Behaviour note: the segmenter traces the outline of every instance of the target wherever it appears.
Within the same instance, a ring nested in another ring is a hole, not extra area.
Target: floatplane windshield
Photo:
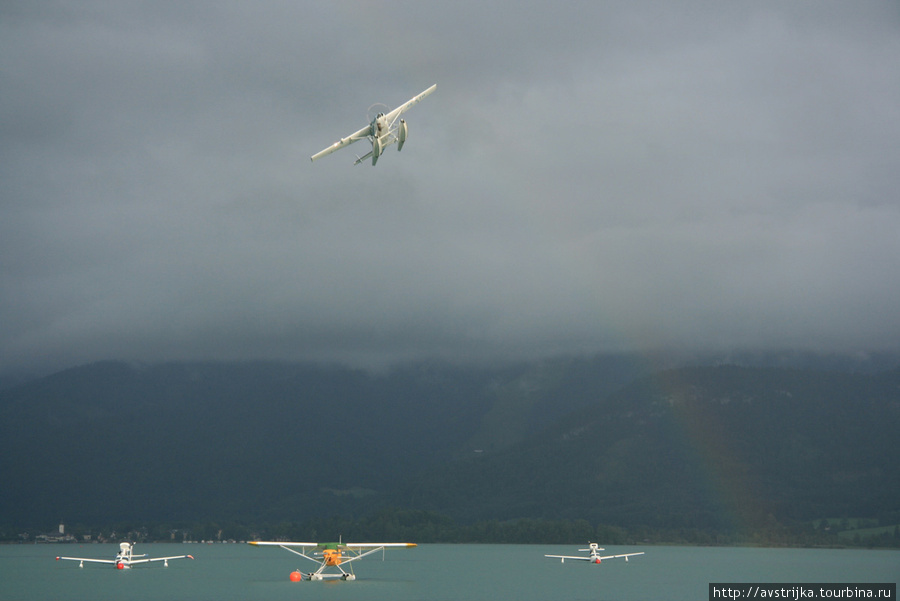
[[[149,558],[146,554],[136,555],[133,552],[133,543],[121,542],[119,551],[114,559],[101,559],[58,556],[55,560],[62,560],[79,561],[79,567],[84,567],[84,562],[95,563],[110,564],[114,565],[117,569],[129,569],[134,565],[153,562],[164,562],[164,566],[168,567],[168,560],[185,559],[194,559],[192,555],[187,555],[153,558]]]
[[[292,572],[290,576],[291,581],[312,580],[317,581],[329,579],[356,580],[351,563],[389,547],[416,547],[416,543],[344,543],[284,542],[253,541],[248,544],[259,546],[277,546],[317,564],[317,569],[305,573],[299,570]]]
[[[589,543],[589,548],[585,549],[579,549],[579,551],[586,552],[590,552],[588,556],[547,555],[544,557],[556,558],[560,558],[563,564],[566,559],[584,561],[588,561],[592,563],[599,564],[604,560],[619,558],[624,558],[627,562],[629,557],[645,554],[642,552],[602,556],[600,552],[606,550],[599,547],[597,543]]]

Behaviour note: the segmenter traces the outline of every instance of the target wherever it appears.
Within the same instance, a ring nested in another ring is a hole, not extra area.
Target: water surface
[[[413,549],[387,549],[383,562],[379,553],[355,563],[356,582],[290,582],[289,573],[298,568],[308,571],[312,564],[281,549],[235,544],[203,545],[139,544],[135,551],[155,556],[191,554],[197,559],[171,561],[168,568],[153,564],[122,570],[99,564],[78,568],[77,562],[54,561],[57,555],[104,558],[114,557],[118,545],[89,545],[0,545],[0,599],[22,601],[60,599],[74,601],[117,600],[266,600],[471,601],[505,599],[527,601],[631,601],[652,599],[701,601],[707,599],[709,582],[817,582],[858,583],[896,582],[900,576],[900,551],[630,546],[606,546],[610,553],[645,551],[645,555],[625,560],[610,560],[599,565],[543,558],[544,553],[573,554],[579,546],[539,545],[422,545]]]

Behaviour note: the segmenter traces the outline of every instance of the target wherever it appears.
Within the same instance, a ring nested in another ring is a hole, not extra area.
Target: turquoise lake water
[[[290,572],[301,567],[306,572],[312,564],[277,547],[256,548],[245,544],[138,544],[135,551],[156,557],[191,553],[196,559],[172,561],[167,569],[156,563],[122,571],[99,563],[79,568],[77,562],[54,561],[57,555],[113,558],[118,545],[0,545],[0,600],[126,601],[161,600],[320,600],[467,601],[504,599],[528,601],[563,601],[706,600],[709,582],[775,582],[896,583],[900,577],[900,551],[630,546],[606,546],[608,553],[644,551],[645,555],[625,560],[610,560],[598,565],[544,558],[544,554],[577,554],[578,545],[421,545],[414,549],[387,549],[383,562],[380,553],[354,563],[357,581],[290,582]]]

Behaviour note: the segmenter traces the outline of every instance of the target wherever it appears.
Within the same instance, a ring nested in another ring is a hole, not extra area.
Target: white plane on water
[[[640,552],[605,556],[601,556],[600,552],[606,550],[599,547],[597,543],[589,543],[589,549],[578,549],[583,552],[590,551],[589,556],[546,555],[544,557],[556,558],[560,558],[562,563],[567,559],[584,561],[588,561],[595,564],[599,564],[604,560],[619,558],[625,558],[627,563],[629,557],[644,554],[644,552]]]
[[[58,556],[55,560],[62,560],[79,561],[79,567],[84,567],[84,562],[112,564],[118,569],[129,569],[134,565],[145,563],[163,561],[165,567],[168,567],[168,561],[178,559],[194,559],[192,555],[187,555],[153,558],[148,558],[146,554],[136,555],[133,552],[133,543],[121,542],[119,551],[114,559],[102,559],[88,558],[68,557]]]

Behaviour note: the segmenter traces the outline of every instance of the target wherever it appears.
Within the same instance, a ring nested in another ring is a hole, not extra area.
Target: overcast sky
[[[0,17],[0,370],[61,368],[95,360],[316,359],[372,367],[417,358],[512,359],[597,351],[784,349],[859,352],[900,349],[900,5],[895,1],[839,1],[405,2],[94,2],[3,2]],[[406,113],[411,134],[401,154],[391,146],[376,167],[352,162],[369,149],[364,141],[311,164],[310,155],[364,126],[370,104],[398,105],[436,82],[438,90]]]

